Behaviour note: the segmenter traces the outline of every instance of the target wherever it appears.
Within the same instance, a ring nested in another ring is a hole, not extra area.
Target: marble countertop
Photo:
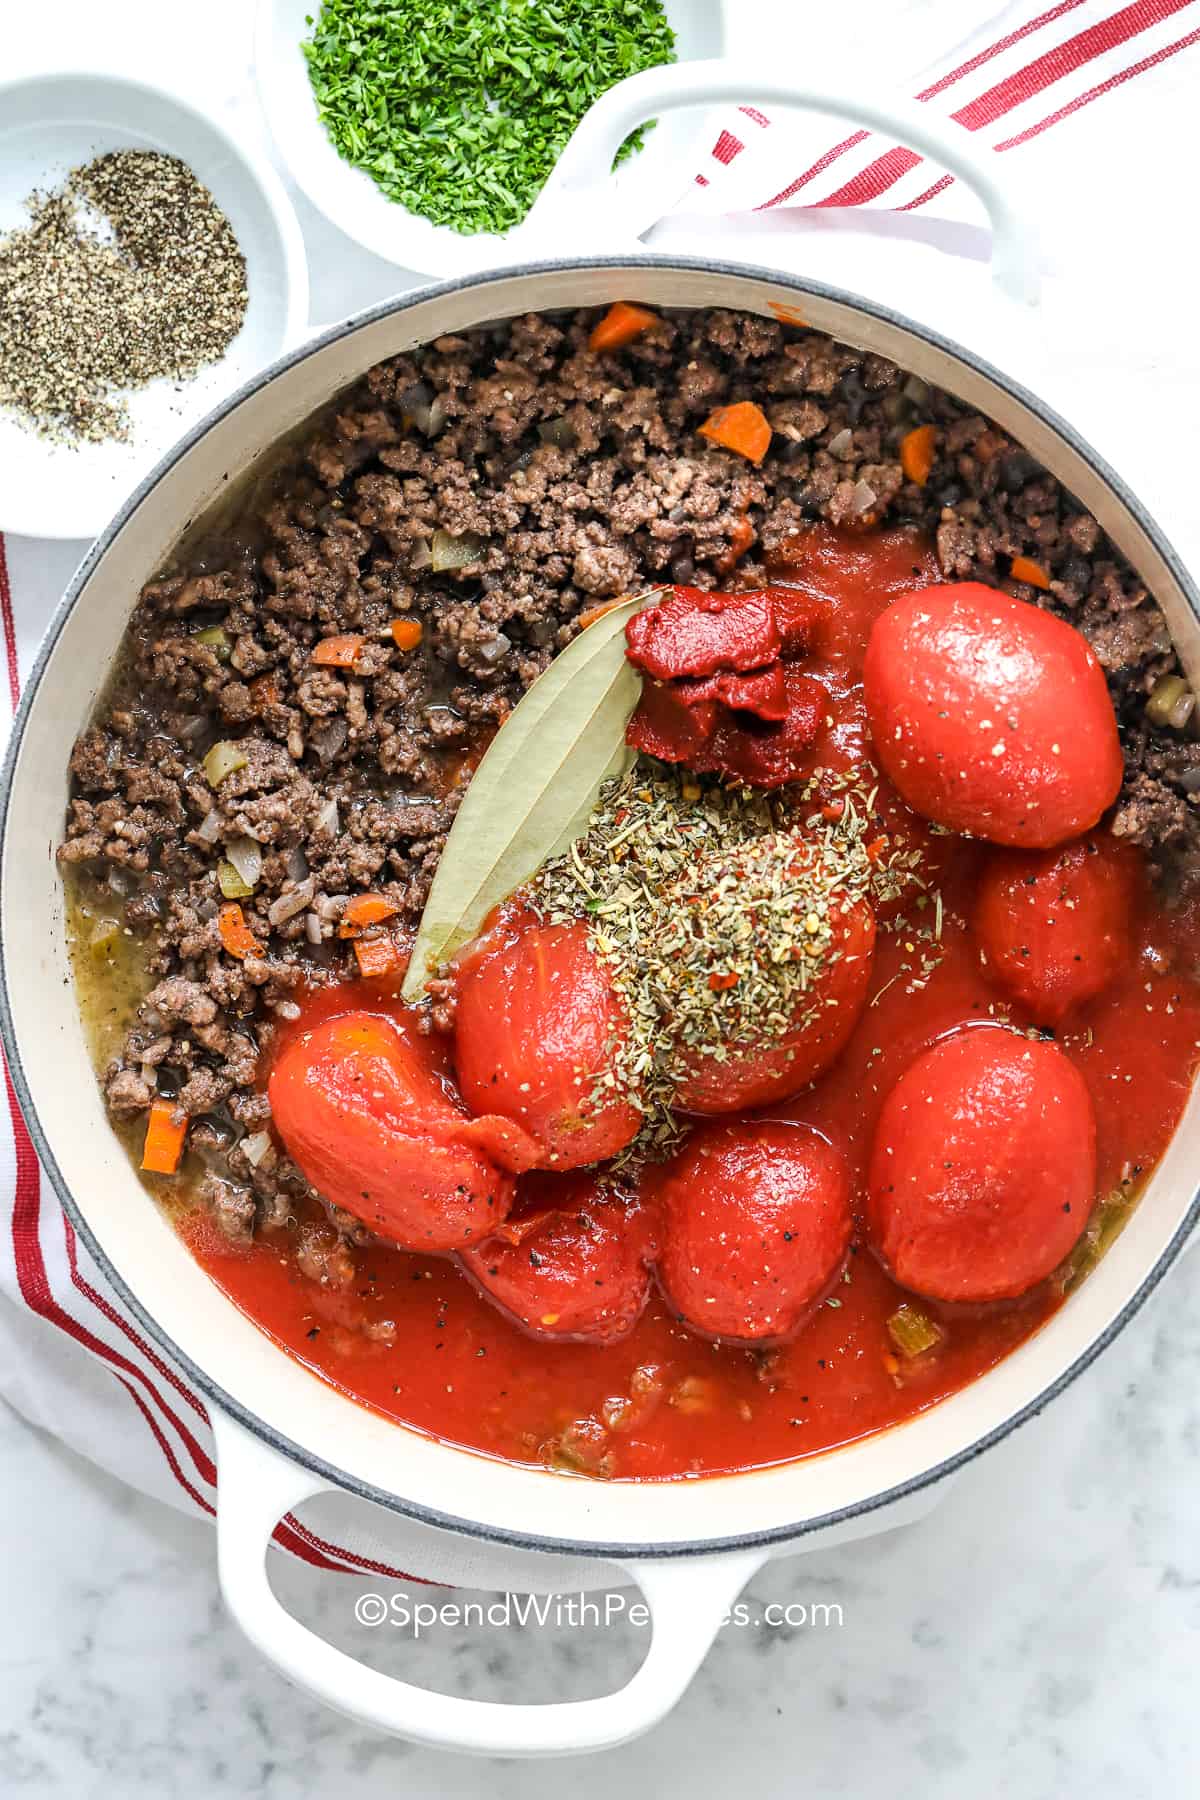
[[[1076,1800],[1183,1799],[1194,1794],[1200,1747],[1194,1676],[1200,1651],[1200,1255],[1190,1257],[1098,1364],[1045,1414],[966,1471],[935,1513],[891,1535],[770,1565],[750,1585],[752,1600],[827,1605],[828,1625],[726,1628],[681,1706],[655,1734],[623,1749],[569,1765],[481,1763],[422,1750],[359,1730],[297,1695],[242,1641],[217,1599],[212,1531],[136,1495],[0,1411],[0,1533],[11,1548],[0,1619],[0,1792],[14,1800],[210,1800],[227,1794],[272,1800],[377,1799],[402,1791],[426,1799],[555,1800],[566,1777],[579,1800],[670,1785],[704,1797],[728,1794],[940,1800]],[[626,1680],[638,1652],[634,1628],[480,1631],[439,1624],[418,1642],[397,1627],[385,1641],[352,1619],[360,1578],[316,1574],[281,1561],[276,1577],[285,1604],[342,1648],[421,1682],[476,1698],[578,1698]]]
[[[371,1735],[306,1702],[261,1662],[224,1615],[216,1589],[212,1531],[120,1486],[0,1407],[0,1529],[10,1548],[0,1627],[0,1795],[42,1800],[204,1800],[223,1795],[312,1800],[352,1791],[364,1800],[397,1792],[454,1800],[485,1790],[503,1800],[552,1800],[566,1777],[581,1800],[672,1783],[707,1798],[732,1792],[954,1800],[981,1793],[993,1800],[1176,1798],[1195,1793],[1200,1741],[1194,1674],[1200,1645],[1200,1254],[1179,1268],[1110,1351],[1047,1413],[965,1472],[937,1512],[890,1536],[772,1564],[751,1583],[752,1598],[841,1608],[825,1627],[727,1627],[677,1713],[648,1740],[576,1765],[476,1764]],[[343,1649],[438,1688],[499,1699],[581,1697],[628,1678],[639,1649],[634,1628],[489,1632],[438,1625],[416,1644],[404,1632],[372,1633],[352,1618],[362,1582],[287,1565],[275,1574],[284,1602]],[[200,32],[187,10],[134,0],[101,10],[77,0],[52,0],[5,24],[5,74],[53,62],[52,43],[71,43],[73,56],[169,75],[251,131],[246,0],[211,0]],[[1126,198],[1125,256],[1105,267],[1112,315],[1131,318],[1140,270],[1192,255],[1171,227],[1166,186],[1147,192],[1113,154],[1105,193]],[[357,250],[294,195],[311,254],[314,321],[330,319],[403,286],[404,274]],[[1124,369],[1134,402],[1159,345],[1190,343],[1193,282],[1184,266],[1159,283],[1159,331],[1137,343],[1128,332],[1105,368]],[[1158,504],[1182,545],[1195,525],[1189,456]],[[794,222],[774,217],[746,238],[750,261],[797,254]],[[1054,243],[1060,267],[1090,255],[1096,223],[1076,207]],[[1081,422],[1104,426],[1092,383],[1080,387]],[[1193,352],[1177,376],[1200,401],[1200,361]],[[887,21],[920,14],[923,0],[891,0]],[[754,0],[778,39],[786,10]],[[63,546],[46,563],[56,582],[71,560]],[[1194,162],[1198,123],[1177,126]]]

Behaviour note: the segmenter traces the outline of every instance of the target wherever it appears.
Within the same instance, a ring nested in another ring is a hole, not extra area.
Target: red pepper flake
[[[875,863],[880,859],[886,850],[888,841],[886,837],[881,836],[871,841],[865,848],[865,855],[870,862]]]
[[[845,809],[844,802],[841,798],[821,806],[821,818],[828,822],[835,822],[841,818]]]
[[[738,974],[733,972],[722,974],[713,972],[708,979],[708,985],[711,991],[718,992],[729,990],[737,984],[739,979]]]

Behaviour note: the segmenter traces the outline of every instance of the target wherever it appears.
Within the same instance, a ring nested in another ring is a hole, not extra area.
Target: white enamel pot
[[[615,1746],[657,1722],[685,1689],[738,1589],[767,1557],[879,1529],[922,1510],[948,1475],[1042,1408],[1107,1345],[1147,1297],[1184,1244],[1196,1216],[1200,1113],[1195,1098],[1136,1212],[1095,1273],[1043,1329],[970,1387],[899,1428],[811,1460],[737,1476],[663,1484],[600,1483],[492,1461],[399,1427],[357,1406],[283,1353],[222,1297],[148,1200],[107,1122],[72,995],[54,853],[66,804],[68,747],[91,711],[141,587],[191,520],[258,458],[372,364],[430,340],[526,312],[603,304],[617,297],[660,307],[721,306],[805,321],[843,341],[879,352],[987,414],[1026,446],[1092,511],[1158,599],[1190,668],[1200,668],[1200,597],[1146,510],[1064,420],[973,351],[860,297],[760,269],[630,254],[540,263],[425,289],[352,319],[263,373],[184,440],[132,497],[86,558],[53,622],[19,711],[4,778],[0,878],[4,1045],[38,1151],[74,1223],[134,1314],[211,1402],[220,1459],[219,1560],[225,1599],[252,1641],[295,1683],[359,1721],[432,1745],[508,1755],[557,1754]],[[510,1707],[437,1695],[367,1669],[315,1638],[280,1609],[266,1581],[265,1554],[272,1526],[287,1509],[328,1489],[350,1491],[392,1511],[452,1565],[456,1545],[479,1587],[494,1554],[499,1585],[539,1588],[637,1583],[653,1611],[652,1645],[639,1672],[617,1693],[581,1703]],[[823,99],[822,107],[878,122],[973,180],[962,150],[940,147],[926,121]],[[978,177],[996,227],[1001,287],[1028,298],[1021,247],[1001,199]],[[637,118],[671,104],[674,94],[640,76],[636,104],[609,96],[608,141],[617,143]],[[777,87],[746,72],[710,77],[699,99],[780,97]]]

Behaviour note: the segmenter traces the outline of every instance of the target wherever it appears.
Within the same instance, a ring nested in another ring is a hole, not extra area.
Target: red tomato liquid
[[[707,1342],[679,1325],[656,1293],[630,1338],[616,1345],[553,1344],[530,1339],[479,1296],[451,1262],[374,1245],[356,1252],[356,1280],[345,1290],[326,1289],[300,1273],[286,1237],[262,1238],[247,1248],[232,1247],[198,1211],[182,1227],[197,1259],[237,1305],[289,1352],[352,1398],[424,1433],[498,1457],[533,1464],[551,1461],[622,1479],[678,1478],[741,1470],[813,1455],[901,1422],[961,1388],[1016,1347],[1062,1304],[1061,1287],[1048,1283],[1018,1302],[983,1308],[946,1308],[917,1300],[945,1329],[940,1347],[915,1360],[898,1360],[885,1321],[909,1296],[892,1281],[857,1236],[846,1279],[791,1343],[760,1352]],[[1083,1074],[1094,1098],[1099,1130],[1099,1196],[1146,1175],[1161,1155],[1184,1108],[1200,1050],[1200,988],[1188,974],[1200,948],[1200,913],[1166,913],[1147,895],[1133,959],[1108,991],[1071,1018],[1057,1041]],[[880,934],[869,1005],[839,1062],[807,1093],[766,1115],[800,1120],[822,1131],[847,1157],[860,1198],[874,1122],[885,1094],[920,1049],[963,1024],[1032,1023],[992,985],[966,925],[981,849],[961,840],[942,839],[943,954],[930,973],[922,965],[922,946],[903,932]],[[795,561],[771,574],[819,595],[831,608],[820,654],[809,666],[831,692],[830,725],[808,759],[827,768],[856,765],[868,754],[859,671],[870,622],[894,595],[937,577],[929,549],[909,531],[846,539],[818,527],[797,545]],[[400,1001],[383,987],[365,982],[312,995],[301,1025],[351,1006],[395,1013]],[[444,1051],[432,1044],[433,1066],[446,1070]],[[387,1322],[389,1338],[366,1332]]]

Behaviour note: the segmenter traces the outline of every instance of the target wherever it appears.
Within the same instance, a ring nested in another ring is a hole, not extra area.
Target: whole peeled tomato
[[[976,893],[973,924],[988,973],[1041,1024],[1057,1027],[1070,1012],[1103,991],[1132,959],[1134,931],[1142,885],[1140,855],[1132,846],[1103,834],[1082,839],[1054,851],[1030,852],[993,851],[981,872]]]
[[[659,1281],[672,1308],[694,1329],[712,1337],[762,1343],[788,1337],[800,1327],[836,1281],[844,1265],[852,1230],[849,1175],[842,1156],[823,1138],[802,1126],[778,1122],[740,1121],[699,1126],[659,1179],[657,1194],[663,1213],[663,1240],[658,1263]]]
[[[336,1015],[289,1038],[268,1080],[272,1117],[290,1157],[324,1198],[356,1216],[381,1237],[411,1250],[444,1251],[464,1247],[487,1235],[509,1213],[515,1190],[514,1174],[537,1163],[539,1152],[531,1139],[505,1118],[466,1116],[431,1067],[421,1041],[389,1019],[362,1010]]]
[[[1117,796],[1123,775],[1116,720],[1102,670],[1086,641],[1075,629],[1041,609],[975,582],[922,589],[895,601],[872,627],[864,664],[865,697],[877,757],[894,785],[915,811],[950,829],[1018,848],[1052,848],[1091,828]]]
[[[724,1056],[684,1050],[678,1059],[683,1072],[674,1102],[681,1112],[710,1116],[754,1108],[788,1098],[810,1084],[836,1060],[850,1038],[867,1002],[875,940],[875,916],[867,900],[856,900],[832,910],[833,949],[825,965],[810,986],[797,1009],[797,1023],[783,1035],[723,1044]]]
[[[465,965],[459,980],[455,1033],[455,1061],[463,1097],[474,1110],[499,1113],[519,1123],[543,1148],[547,1165],[559,1171],[615,1157],[636,1135],[643,1119],[639,1111],[623,1097],[597,1099],[597,1085],[611,1068],[627,1026],[608,974],[589,947],[586,926],[530,926],[506,937]]]
[[[530,1335],[547,1340],[613,1344],[629,1336],[645,1306],[658,1239],[656,1208],[632,1194],[602,1187],[592,1175],[578,1172],[562,1176],[529,1175],[520,1182],[515,1213],[495,1234],[460,1255],[460,1264],[475,1286]]]
[[[1057,1047],[1001,1028],[979,1027],[956,1032],[922,1053],[901,1076],[885,1100],[876,1129],[869,1169],[868,1218],[873,1246],[898,1283],[920,1294],[945,1301],[978,1302],[1015,1298],[1038,1284],[1062,1262],[1084,1231],[1096,1192],[1096,1126],[1092,1103],[1081,1074]]]

